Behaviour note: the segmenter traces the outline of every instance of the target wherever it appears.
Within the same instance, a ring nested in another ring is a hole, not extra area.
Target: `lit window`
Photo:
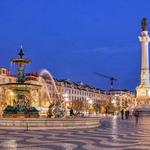
[[[10,77],[9,79],[9,83],[13,82],[12,81]]]

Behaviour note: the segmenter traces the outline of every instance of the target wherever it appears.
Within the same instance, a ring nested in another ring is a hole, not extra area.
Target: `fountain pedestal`
[[[23,54],[23,50],[21,47],[19,54],[18,52],[19,58],[13,59],[12,62],[18,66],[17,77],[17,83],[10,83],[1,85],[1,87],[6,88],[12,91],[15,93],[17,100],[16,100],[14,105],[12,106],[8,106],[4,109],[3,116],[3,117],[20,118],[35,117],[39,117],[39,113],[37,109],[36,108],[31,106],[31,95],[30,91],[33,90],[38,90],[40,87],[40,85],[32,84],[24,82],[26,81],[25,69],[24,69],[26,64],[28,64],[32,61],[24,58],[23,59],[24,52]]]

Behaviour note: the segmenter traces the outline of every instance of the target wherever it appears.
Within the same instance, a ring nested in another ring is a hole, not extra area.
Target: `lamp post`
[[[10,95],[10,104],[13,106],[14,105],[12,100],[14,95],[14,94],[11,90]]]
[[[87,97],[86,99],[85,112],[87,116],[88,105],[89,97]]]
[[[89,106],[93,105],[93,100],[91,99],[90,98],[88,102]],[[91,107],[90,106],[90,108],[91,108]]]
[[[63,96],[64,102],[68,102],[69,100],[69,94],[68,93],[64,93]]]
[[[113,107],[114,110],[113,111],[115,115],[117,101],[116,100],[114,97],[111,102],[112,103],[114,108]]]
[[[88,102],[89,104],[93,104],[93,100],[91,98]]]
[[[64,93],[62,96],[64,100],[65,108],[66,116],[70,115],[69,114],[69,110],[67,109],[69,105],[69,103],[67,103],[69,100],[69,94],[68,93]]]
[[[91,98],[87,97],[86,99],[86,114],[87,116],[87,112],[89,113],[89,111],[87,111],[88,109],[88,106],[92,104],[93,104],[93,100]]]

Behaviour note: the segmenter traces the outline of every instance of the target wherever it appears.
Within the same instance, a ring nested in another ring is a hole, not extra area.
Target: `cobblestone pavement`
[[[135,123],[134,118],[130,118],[129,120],[120,120],[119,118],[113,117],[111,118],[101,120],[102,124],[100,128],[89,129],[71,130],[59,130],[37,131],[12,131],[0,130],[0,140],[1,146],[11,146],[10,150],[15,150],[17,146],[17,150],[87,150],[142,150],[150,150],[150,124],[145,122],[141,121],[140,120],[138,124]],[[0,148],[0,150],[4,149]]]

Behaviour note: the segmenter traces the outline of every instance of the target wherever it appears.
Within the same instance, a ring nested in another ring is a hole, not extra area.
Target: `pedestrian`
[[[136,122],[136,124],[138,124],[139,116],[139,111],[136,110],[134,114]]]
[[[124,115],[124,110],[122,108],[121,113],[121,117],[123,121]]]
[[[127,111],[128,117],[129,119],[130,114],[129,110]]]
[[[74,112],[72,108],[70,110],[70,116],[74,116]]]
[[[129,118],[129,110],[126,110],[125,113],[126,120],[127,119]]]

